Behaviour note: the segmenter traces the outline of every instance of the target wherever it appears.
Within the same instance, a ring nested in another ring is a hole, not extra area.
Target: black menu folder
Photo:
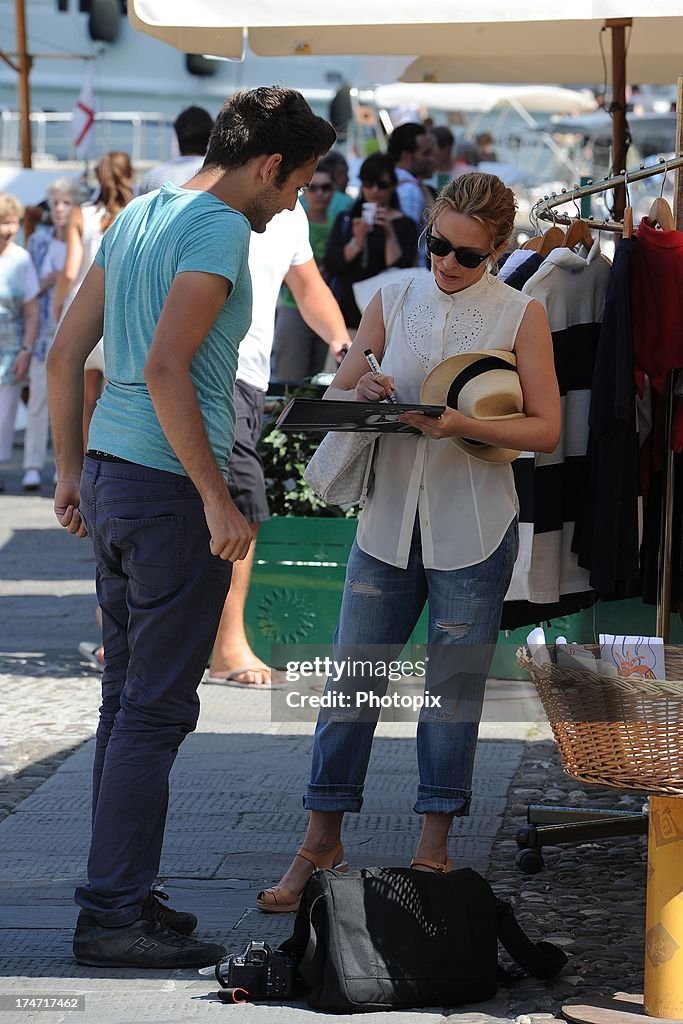
[[[417,412],[430,417],[439,417],[444,411],[446,406],[424,405],[417,403],[394,404],[385,402],[318,400],[293,398],[284,409],[277,420],[276,426],[284,431],[313,432],[342,431],[366,431],[396,433],[415,433],[414,428],[398,420],[398,416],[404,412]]]

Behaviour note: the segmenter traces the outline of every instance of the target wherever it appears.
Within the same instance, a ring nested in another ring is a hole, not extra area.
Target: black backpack
[[[467,868],[440,874],[409,869],[374,867],[347,874],[329,870],[315,871],[304,890],[292,937],[279,948],[296,958],[310,1007],[319,1010],[350,1013],[413,1007],[450,1006],[494,998],[502,970],[498,965],[498,939],[523,969],[541,978],[551,978],[566,964],[566,955],[549,942],[532,943],[516,922],[510,905],[498,899],[487,881],[475,871]]]

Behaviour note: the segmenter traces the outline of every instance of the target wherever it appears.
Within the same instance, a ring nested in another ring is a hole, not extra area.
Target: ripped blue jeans
[[[378,560],[360,550],[354,541],[349,558],[339,623],[334,640],[335,661],[397,659],[415,627],[426,601],[429,613],[428,650],[425,690],[440,697],[441,710],[421,709],[417,729],[418,790],[415,813],[450,813],[460,817],[469,814],[473,765],[486,681],[498,635],[502,607],[518,549],[517,520],[513,520],[497,550],[482,563],[455,571],[423,568],[419,527],[414,530],[407,569],[401,569]],[[303,801],[305,809],[323,811],[359,811],[377,718],[356,712],[323,712],[319,716],[314,739],[310,782]],[[348,673],[335,681],[328,679],[325,692],[346,693],[349,707],[359,686],[368,687]],[[387,678],[378,678],[371,684],[374,693],[386,693]]]

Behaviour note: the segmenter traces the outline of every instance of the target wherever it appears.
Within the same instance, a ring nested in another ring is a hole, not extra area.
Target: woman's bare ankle
[[[424,859],[441,864],[445,864],[448,858],[448,837],[453,815],[432,813],[426,815],[423,827],[414,858],[416,860]]]
[[[316,854],[323,854],[328,853],[335,849],[340,843],[340,837],[338,832],[334,835],[315,836],[307,834],[302,844],[302,848]]]
[[[416,850],[413,860],[419,860],[431,861],[442,864],[445,864],[448,858],[448,852],[446,847],[442,845],[436,846],[429,846],[420,844]]]
[[[305,858],[297,854],[279,884],[295,892],[300,893],[315,869],[315,865]],[[339,839],[331,842],[324,841],[315,845],[309,845],[309,841],[305,840],[301,847],[312,854],[323,856],[335,850],[339,843]]]

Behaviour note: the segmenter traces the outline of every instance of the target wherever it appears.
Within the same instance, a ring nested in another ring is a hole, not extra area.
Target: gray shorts
[[[249,522],[261,522],[270,518],[263,467],[257,448],[261,431],[265,396],[263,392],[239,379],[235,386],[235,442],[228,466],[228,487],[235,505]]]
[[[280,305],[276,315],[273,354],[273,380],[278,382],[295,383],[307,380],[324,369],[329,351],[327,344],[310,329],[297,309]]]

